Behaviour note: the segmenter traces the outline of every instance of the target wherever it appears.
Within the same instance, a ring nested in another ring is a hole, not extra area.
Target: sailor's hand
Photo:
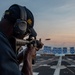
[[[41,49],[43,46],[44,45],[41,41],[41,39],[37,40],[36,41],[37,44],[36,49],[37,51]]]

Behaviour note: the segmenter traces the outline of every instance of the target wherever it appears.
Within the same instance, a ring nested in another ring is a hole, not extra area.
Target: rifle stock
[[[16,39],[16,46],[24,46],[30,42],[26,40]]]

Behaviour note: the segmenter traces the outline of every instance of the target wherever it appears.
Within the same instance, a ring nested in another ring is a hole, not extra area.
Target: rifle
[[[29,41],[25,40],[16,39],[16,45],[19,46],[24,46],[33,42],[34,40],[34,46],[37,46],[38,44],[41,45],[39,43],[41,42],[41,38],[40,40],[33,39]],[[22,52],[20,47],[19,49],[17,49],[20,53],[18,55],[19,63],[21,63],[23,58],[23,54],[24,50],[22,50]],[[32,64],[36,63],[35,62],[36,57],[36,53],[34,53],[32,57]],[[38,51],[38,49],[35,50]]]
[[[22,62],[23,58],[23,54],[24,50],[21,51],[21,46],[25,46],[32,43],[32,41],[34,45],[38,47],[40,45],[41,39],[39,40],[36,39],[37,34],[34,30],[33,33],[30,34],[28,38],[29,39],[22,39],[14,38],[14,37],[10,39],[10,42],[12,47],[14,51],[17,51],[19,62],[20,64]],[[32,64],[34,64],[36,56],[36,54],[34,54],[32,58]]]

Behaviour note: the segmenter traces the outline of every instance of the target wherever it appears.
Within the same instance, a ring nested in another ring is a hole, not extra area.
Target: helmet
[[[16,5],[18,4],[13,4],[13,5],[9,7],[9,9],[5,11],[4,16],[4,18],[11,22],[13,24],[14,24],[13,28],[14,26],[13,30],[14,36],[23,35],[27,34],[29,29],[33,29],[34,23],[34,18],[32,13],[29,9],[24,6]]]

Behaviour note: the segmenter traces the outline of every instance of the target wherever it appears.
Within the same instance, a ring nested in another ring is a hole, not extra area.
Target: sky
[[[36,31],[38,35],[37,34],[37,39],[42,38],[42,42],[46,45],[55,46],[63,46],[61,47],[65,46],[69,47],[71,46],[75,46],[75,0],[0,0],[0,20],[5,10],[9,8],[9,6],[11,6],[13,4],[19,4],[25,6],[32,11],[32,12],[34,16],[34,28]],[[50,38],[52,40],[45,40],[46,38]]]

